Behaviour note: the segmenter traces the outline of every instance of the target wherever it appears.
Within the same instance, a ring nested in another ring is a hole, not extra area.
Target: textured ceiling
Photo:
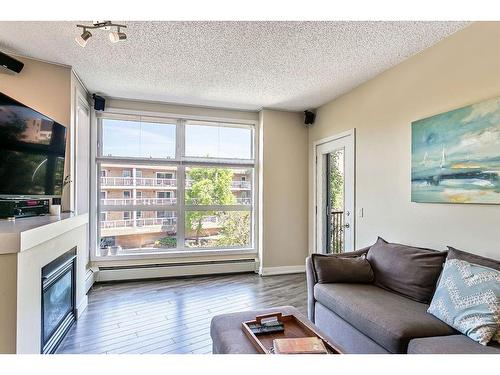
[[[317,107],[342,94],[466,26],[465,22],[131,22],[126,22],[128,41],[111,45],[106,31],[96,30],[85,48],[78,47],[73,38],[80,33],[75,26],[76,22],[0,22],[0,50],[73,66],[90,91],[115,97],[254,110],[265,108],[300,110]]]

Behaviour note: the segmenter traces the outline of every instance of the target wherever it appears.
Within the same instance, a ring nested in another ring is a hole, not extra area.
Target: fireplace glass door
[[[75,319],[75,261],[76,256],[73,249],[42,269],[42,328],[41,332],[42,338],[42,353],[53,353]]]
[[[45,342],[51,336],[66,317],[73,310],[72,295],[72,272],[70,271],[65,274],[57,281],[44,291],[44,330],[43,334]]]

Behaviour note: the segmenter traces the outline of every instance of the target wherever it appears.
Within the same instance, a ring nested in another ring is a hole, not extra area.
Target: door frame
[[[352,179],[352,198],[353,204],[351,220],[351,236],[352,250],[348,251],[353,251],[357,248],[355,247],[356,213],[356,129],[354,128],[344,132],[327,137],[313,142],[313,158],[312,162],[313,176],[313,205],[312,209],[313,223],[313,235],[314,237],[312,253],[324,253],[322,250],[322,236],[319,235],[318,220],[320,208],[319,207],[317,185],[317,169],[318,155],[317,150],[318,146],[345,138],[350,138],[353,152],[352,153],[352,162],[353,169],[351,174],[348,178]]]

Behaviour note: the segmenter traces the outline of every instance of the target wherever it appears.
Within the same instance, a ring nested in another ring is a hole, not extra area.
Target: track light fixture
[[[83,29],[82,35],[76,37],[75,40],[81,47],[85,47],[89,39],[92,35],[88,29],[112,30],[113,27],[116,27],[116,31],[110,31],[109,36],[110,41],[114,43],[128,39],[125,33],[121,32],[121,28],[125,28],[128,26],[117,24],[115,24],[110,21],[105,21],[103,22],[94,22],[91,26],[85,25],[75,25],[79,28]]]
[[[75,41],[82,47],[85,47],[89,38],[93,35],[83,27],[83,33],[79,36],[75,37]]]
[[[120,26],[118,26],[117,29],[117,31],[111,32],[109,34],[109,38],[112,43],[115,43],[124,40],[126,40],[127,37],[125,33],[121,32],[120,31]]]

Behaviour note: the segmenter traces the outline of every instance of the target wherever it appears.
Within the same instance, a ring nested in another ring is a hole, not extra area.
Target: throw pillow
[[[495,269],[495,270],[500,271],[500,261],[489,258],[484,257],[461,250],[448,246],[448,250],[449,248],[447,259],[458,259],[466,261],[476,264]],[[500,327],[492,340],[500,343]]]
[[[370,263],[367,260],[365,255],[354,257],[333,256],[329,255],[312,254],[312,263],[315,271],[316,281],[319,283],[369,283],[373,282],[374,276]]]
[[[391,291],[396,292],[416,301],[429,304],[436,286],[437,281],[442,269],[447,253],[428,249],[399,244],[390,243],[379,237],[377,241],[368,251],[367,258],[373,269],[375,277],[375,285]]]
[[[495,335],[500,325],[500,272],[494,269],[456,259],[450,259],[446,261],[440,281],[428,311],[439,319],[481,344],[486,345]]]

